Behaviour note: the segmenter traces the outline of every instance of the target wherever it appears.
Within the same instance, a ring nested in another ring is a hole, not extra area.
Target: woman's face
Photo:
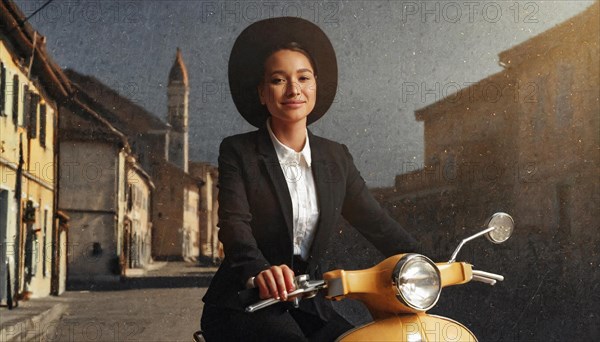
[[[314,108],[316,100],[316,76],[309,60],[305,55],[299,52],[288,50],[279,50],[268,57],[265,63],[265,72],[263,82],[258,88],[259,95],[261,103],[267,106],[273,121],[278,121],[284,124],[292,124],[302,121],[306,122],[306,118]]]

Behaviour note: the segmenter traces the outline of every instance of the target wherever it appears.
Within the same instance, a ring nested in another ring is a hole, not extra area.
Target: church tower
[[[168,114],[167,120],[171,126],[171,130],[169,134],[169,161],[180,167],[187,173],[188,171],[188,127],[189,87],[187,70],[184,64],[182,57],[181,50],[177,47],[176,57],[173,65],[170,71],[169,76],[167,92]]]

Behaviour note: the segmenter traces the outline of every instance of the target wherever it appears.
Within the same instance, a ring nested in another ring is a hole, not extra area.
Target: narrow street
[[[58,341],[62,342],[91,341],[192,341],[192,333],[198,330],[203,305],[202,298],[216,268],[212,267],[203,267],[183,262],[171,262],[167,263],[157,263],[158,267],[139,276],[134,276],[115,286],[95,286],[95,291],[68,291],[59,297],[66,302],[67,307],[60,320],[52,323],[43,328],[40,341]]]
[[[193,332],[198,330],[202,304],[201,299],[207,288],[162,288],[160,289],[139,289],[112,291],[86,292],[67,292],[64,296],[69,301],[68,308],[60,321],[45,329],[41,341],[191,341]]]

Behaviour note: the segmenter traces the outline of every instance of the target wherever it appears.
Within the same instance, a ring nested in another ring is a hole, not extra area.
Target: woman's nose
[[[300,93],[300,85],[296,82],[289,82],[286,88],[286,95],[294,97],[299,95]]]

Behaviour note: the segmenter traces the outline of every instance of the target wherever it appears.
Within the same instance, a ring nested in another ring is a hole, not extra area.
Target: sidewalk
[[[11,341],[38,341],[42,335],[50,336],[53,326],[55,326],[67,308],[68,300],[58,297],[49,296],[49,297],[38,299],[31,299],[27,301],[20,301],[19,306],[10,311],[5,307],[0,307],[0,342]]]
[[[72,301],[71,296],[56,297],[49,296],[41,299],[31,299],[27,301],[20,301],[19,306],[10,311],[5,307],[0,307],[0,342],[17,341],[40,341],[43,336],[52,336],[53,330]],[[113,291],[137,289],[184,288],[194,288],[207,287],[217,269],[216,267],[200,267],[195,264],[183,262],[155,262],[152,268],[147,269],[145,274],[123,277],[119,282],[107,284],[99,284],[93,288],[97,291]]]

